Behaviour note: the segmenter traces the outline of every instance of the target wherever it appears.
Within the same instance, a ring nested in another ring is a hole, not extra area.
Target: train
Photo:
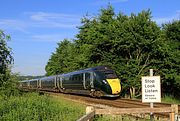
[[[98,66],[96,67],[89,68],[82,70],[80,70],[73,72],[51,76],[34,79],[28,80],[20,81],[19,86],[19,88],[24,89],[32,90],[45,91],[51,91],[65,93],[79,94],[84,95],[88,95],[92,97],[119,97],[121,92],[121,82],[120,80],[115,73],[110,67],[106,66]]]

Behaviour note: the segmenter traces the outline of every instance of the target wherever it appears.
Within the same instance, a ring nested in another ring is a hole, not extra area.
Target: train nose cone
[[[109,84],[111,88],[112,92],[112,94],[116,94],[120,93],[121,90],[120,81],[119,79],[107,79],[107,81]]]

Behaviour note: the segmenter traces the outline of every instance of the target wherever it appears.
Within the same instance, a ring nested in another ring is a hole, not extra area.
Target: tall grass
[[[114,116],[110,115],[103,115],[101,116],[96,116],[93,121],[149,121],[150,119],[149,120],[147,116],[147,119],[141,119],[139,118],[126,115],[112,115]],[[156,121],[155,119],[154,121]]]
[[[162,98],[162,102],[168,103],[179,104],[180,104],[180,99],[174,98],[174,97],[170,95],[166,95]]]
[[[85,111],[84,107],[78,106],[80,105],[75,105],[63,99],[63,97],[61,101],[56,101],[52,99],[48,96],[47,95],[43,95],[39,96],[38,94],[34,93],[27,93],[17,97],[13,96],[6,98],[0,97],[0,121],[72,121],[76,120],[81,117],[84,113]]]

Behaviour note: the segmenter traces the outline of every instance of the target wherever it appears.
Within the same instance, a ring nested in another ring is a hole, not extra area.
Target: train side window
[[[70,78],[70,80],[74,82],[78,82],[83,80],[83,74],[74,74],[76,75],[71,75]]]
[[[71,76],[65,76],[64,79],[64,81],[69,81],[70,77]]]
[[[77,83],[80,79],[80,74],[77,74],[76,77],[76,78]]]
[[[72,81],[76,81],[76,75],[71,75],[71,79]]]
[[[90,81],[90,73],[85,73],[85,79],[86,81]]]

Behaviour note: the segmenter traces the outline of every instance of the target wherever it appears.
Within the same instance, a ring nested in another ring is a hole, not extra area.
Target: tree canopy
[[[166,61],[165,61],[163,66],[162,71],[165,76],[166,80],[164,81],[163,85],[165,88],[166,93],[176,95],[174,96],[180,97],[180,93],[177,93],[177,91],[180,91],[180,74],[179,76],[180,70],[180,20],[174,20],[174,21],[167,23],[163,25],[163,32],[164,36],[162,37],[166,40],[166,44],[168,45],[169,52],[168,50],[169,58],[167,59],[166,57]]]
[[[127,80],[123,87],[129,88],[132,96],[140,94],[141,90],[140,84],[141,84],[140,79],[142,75],[148,75],[148,70],[151,68],[155,69],[155,75],[161,75],[162,79],[162,83],[166,85],[167,80],[174,81],[175,83],[179,83],[178,80],[179,76],[177,76],[179,71],[179,62],[180,58],[179,53],[179,21],[175,21],[171,23],[164,24],[162,28],[157,25],[152,19],[151,12],[150,10],[144,10],[137,14],[132,13],[130,16],[125,15],[122,13],[115,14],[113,7],[110,5],[106,8],[102,8],[97,16],[90,17],[86,16],[82,18],[81,25],[79,28],[79,33],[75,36],[77,38],[71,41],[66,39],[58,43],[56,50],[51,56],[46,66],[47,75],[51,75],[68,72],[89,67],[100,65],[107,65],[113,68],[121,79]]]
[[[5,84],[9,77],[9,65],[13,63],[13,60],[11,48],[7,46],[7,41],[10,40],[10,36],[6,35],[1,29],[0,32],[0,87],[4,84]]]

